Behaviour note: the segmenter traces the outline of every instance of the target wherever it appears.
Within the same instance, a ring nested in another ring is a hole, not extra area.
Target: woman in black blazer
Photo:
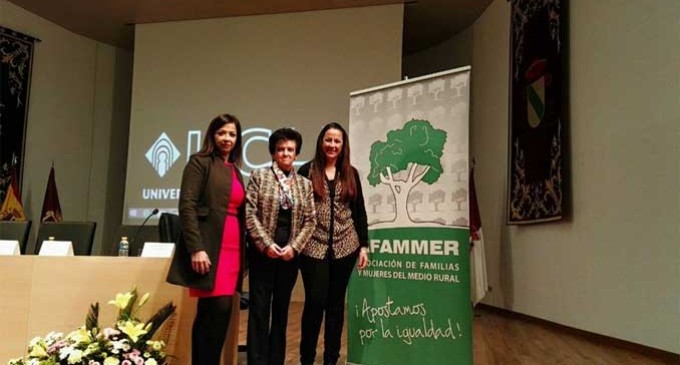
[[[233,295],[241,285],[245,253],[245,207],[243,203],[245,195],[242,177],[238,168],[241,164],[242,150],[241,126],[237,118],[228,114],[222,114],[212,120],[206,133],[202,148],[199,152],[191,156],[184,170],[180,193],[179,210],[182,232],[168,275],[168,282],[189,287],[190,295],[198,298],[197,310],[192,329],[192,365],[219,365],[223,345],[228,331]]]

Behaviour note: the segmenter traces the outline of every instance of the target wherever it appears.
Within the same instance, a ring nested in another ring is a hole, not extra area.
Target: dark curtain
[[[0,27],[0,202],[4,201],[5,195],[11,179],[11,169],[15,168],[19,188],[21,185],[23,168],[25,134],[26,130],[31,73],[35,38],[19,33],[7,28]]]

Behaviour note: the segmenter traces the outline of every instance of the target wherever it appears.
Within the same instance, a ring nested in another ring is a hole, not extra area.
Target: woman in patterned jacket
[[[309,240],[314,229],[316,221],[311,182],[296,173],[293,164],[301,149],[302,139],[300,133],[290,128],[281,128],[272,133],[269,139],[269,151],[273,159],[272,167],[253,171],[246,192],[246,224],[251,244],[249,251],[250,294],[247,344],[249,365],[284,365],[286,342],[286,331],[291,294],[297,278],[298,270],[298,256]]]
[[[318,136],[316,150],[314,159],[299,169],[299,174],[310,178],[313,186],[315,206],[317,213],[317,224],[310,241],[305,247],[300,258],[300,268],[305,289],[305,301],[302,318],[300,357],[302,365],[313,364],[316,356],[316,347],[322,321],[325,315],[324,348],[323,365],[334,365],[338,362],[344,316],[345,293],[355,262],[360,270],[365,268],[368,262],[367,248],[368,240],[368,226],[363,196],[358,173],[350,164],[350,153],[348,135],[341,125],[331,122],[323,128]]]

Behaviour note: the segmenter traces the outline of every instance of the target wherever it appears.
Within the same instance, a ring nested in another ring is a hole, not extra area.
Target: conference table
[[[28,342],[36,336],[42,337],[53,331],[68,333],[84,325],[90,303],[99,302],[100,308],[99,322],[102,327],[112,326],[118,313],[117,308],[107,303],[118,293],[124,293],[136,287],[139,294],[150,293],[150,300],[139,310],[139,319],[146,320],[161,307],[171,301],[177,306],[175,315],[165,322],[155,337],[166,340],[169,364],[178,365],[190,364],[190,336],[196,302],[184,288],[167,284],[165,279],[171,259],[163,258],[85,256],[58,257],[36,256],[0,256],[0,280],[2,287],[0,296],[0,364],[6,364],[10,359],[25,356]],[[239,327],[239,298],[235,295],[231,321],[221,365],[236,365]]]

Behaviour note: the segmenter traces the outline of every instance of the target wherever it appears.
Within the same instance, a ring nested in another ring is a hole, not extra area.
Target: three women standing
[[[357,170],[351,166],[348,136],[342,126],[336,123],[325,125],[318,137],[314,159],[295,172],[293,164],[302,147],[302,136],[292,128],[280,128],[269,137],[269,151],[273,160],[272,167],[253,171],[244,197],[243,181],[239,170],[242,154],[241,126],[237,118],[224,113],[212,120],[205,137],[202,149],[190,159],[183,173],[179,210],[183,233],[177,248],[168,277],[169,282],[190,287],[190,294],[198,298],[197,312],[192,329],[192,365],[215,365],[220,363],[220,356],[229,325],[233,295],[241,283],[243,268],[245,227],[251,243],[247,253],[250,260],[250,291],[248,333],[248,365],[283,365],[285,359],[286,331],[291,293],[296,281],[298,268],[302,274],[305,290],[305,303],[302,318],[300,358],[303,365],[313,364],[321,325],[325,315],[324,365],[335,365],[339,357],[344,315],[345,294],[354,264],[361,270],[368,264],[367,247],[368,235],[366,214],[361,186]]]
[[[296,174],[293,164],[302,147],[302,136],[292,128],[282,128],[273,132],[269,139],[269,151],[273,160],[272,167],[253,171],[247,188],[246,201],[246,224],[251,244],[249,250],[249,288],[250,292],[247,343],[249,365],[283,365],[285,360],[286,338],[286,331],[291,294],[296,281],[298,270],[298,255],[303,251],[315,228],[316,218],[311,181]]]
[[[368,262],[367,246],[368,242],[368,226],[362,190],[358,173],[350,163],[350,152],[348,136],[342,126],[336,123],[328,123],[321,131],[318,137],[314,159],[301,167],[297,173],[310,179],[313,187],[317,222],[311,238],[305,247],[300,258],[300,268],[305,289],[305,302],[302,317],[302,328],[300,348],[300,360],[303,365],[313,364],[316,356],[316,347],[322,321],[325,317],[323,365],[335,365],[339,357],[344,316],[345,293],[355,263],[361,269],[365,268]]]
[[[192,365],[215,365],[220,363],[220,356],[229,326],[233,295],[241,284],[245,245],[245,213],[243,180],[238,168],[241,164],[242,150],[241,125],[237,118],[228,114],[222,114],[212,120],[207,130],[201,150],[190,157],[183,173],[179,203],[179,210],[182,232],[168,275],[168,282],[189,287],[190,295],[198,298],[197,310],[192,329]]]

